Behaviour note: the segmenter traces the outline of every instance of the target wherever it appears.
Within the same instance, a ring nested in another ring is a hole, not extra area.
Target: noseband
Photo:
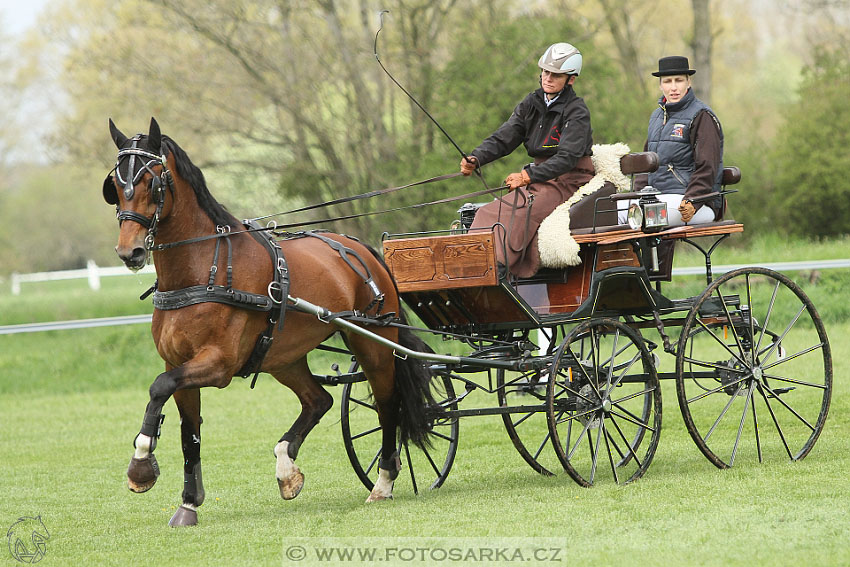
[[[130,201],[134,198],[135,187],[146,171],[152,175],[151,188],[151,195],[156,205],[156,211],[150,218],[130,210],[121,210],[119,205],[116,205],[116,214],[119,224],[126,220],[134,221],[149,230],[145,238],[145,249],[150,251],[153,247],[156,232],[165,200],[165,186],[173,193],[173,182],[171,173],[167,168],[165,155],[160,156],[137,147],[142,135],[136,135],[132,140],[132,147],[119,150],[114,171],[118,182],[123,188],[125,200]],[[126,181],[122,176],[120,170],[120,162],[125,157],[129,157]],[[161,175],[157,175],[151,168],[159,163],[163,167]],[[141,166],[136,172],[136,163],[137,157],[141,158]]]

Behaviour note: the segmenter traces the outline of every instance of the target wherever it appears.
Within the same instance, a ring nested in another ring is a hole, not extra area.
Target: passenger
[[[461,159],[461,173],[471,175],[477,167],[509,155],[522,143],[535,162],[506,177],[505,183],[514,194],[493,201],[477,210],[471,229],[489,229],[495,225],[496,240],[495,244],[497,261],[518,277],[528,277],[534,274],[540,265],[537,244],[537,230],[543,219],[594,176],[593,165],[590,157],[592,143],[590,113],[584,102],[573,90],[573,85],[582,68],[582,57],[578,49],[567,43],[555,43],[545,50],[538,62],[540,88],[530,93],[517,105],[509,119],[466,158]]]
[[[662,193],[657,197],[667,203],[669,226],[680,226],[684,224],[712,222],[722,217],[723,202],[721,197],[694,202],[698,198],[720,191],[723,169],[723,135],[720,123],[713,111],[693,94],[690,78],[696,71],[689,68],[688,58],[681,56],[670,56],[659,59],[659,70],[651,74],[660,78],[661,98],[649,121],[648,134],[645,150],[656,152],[659,157],[659,167],[655,172],[636,176],[634,189],[639,190],[648,184]],[[619,224],[625,224],[629,201],[620,201]]]

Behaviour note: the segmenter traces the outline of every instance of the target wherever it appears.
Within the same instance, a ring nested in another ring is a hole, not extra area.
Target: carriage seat
[[[625,192],[633,188],[633,176],[638,173],[646,173],[654,171],[658,168],[658,156],[653,152],[630,153],[630,148],[625,144],[620,143],[608,145],[595,144],[592,148],[592,159],[595,171],[595,175],[564,203],[558,206],[541,224],[538,230],[538,246],[541,268],[562,268],[580,264],[579,246],[571,236],[571,216],[578,222],[580,226],[617,226],[616,211],[609,210],[605,211],[597,210],[596,202],[599,197],[606,196],[619,192]],[[601,209],[612,209],[609,205]]]

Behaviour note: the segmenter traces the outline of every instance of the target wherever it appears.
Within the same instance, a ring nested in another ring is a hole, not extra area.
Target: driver
[[[593,177],[594,171],[591,159],[592,133],[589,111],[582,98],[576,96],[573,86],[582,69],[582,57],[578,49],[568,43],[555,43],[547,48],[538,61],[540,88],[530,93],[517,105],[509,119],[460,162],[461,173],[468,176],[478,167],[511,154],[520,144],[524,144],[528,154],[535,161],[518,172],[509,174],[505,180],[511,194],[482,206],[476,213],[471,229],[494,229],[497,262],[506,266],[510,273],[520,277],[531,277],[539,268],[539,255],[537,245],[537,230],[543,219]]]

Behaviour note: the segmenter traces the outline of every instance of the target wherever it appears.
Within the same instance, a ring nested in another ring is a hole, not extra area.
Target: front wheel
[[[416,494],[421,487],[436,488],[442,485],[449,473],[457,451],[459,428],[458,418],[450,413],[458,408],[450,376],[440,375],[434,377],[432,386],[435,401],[448,413],[447,417],[432,420],[430,424],[430,446],[422,449],[413,444],[399,441],[397,449],[402,462],[401,474],[395,482],[394,491],[408,487]],[[377,464],[381,453],[382,435],[375,404],[367,381],[344,384],[341,403],[341,421],[343,441],[347,454],[357,476],[368,490],[372,490],[377,473]]]
[[[678,344],[676,363],[676,382],[679,405],[688,431],[700,451],[718,468],[728,468],[743,457],[757,458],[760,463],[772,455],[798,461],[809,453],[823,428],[830,404],[832,384],[832,363],[828,338],[820,317],[806,294],[786,276],[768,269],[754,267],[729,272],[711,284],[699,297],[686,318]]]
[[[550,368],[547,390],[547,416],[550,434],[557,455],[566,472],[579,484],[589,487],[606,478],[620,484],[631,482],[643,476],[650,464],[658,445],[661,429],[661,393],[654,361],[639,333],[623,323],[613,319],[593,319],[580,324],[569,333],[557,350]]]

